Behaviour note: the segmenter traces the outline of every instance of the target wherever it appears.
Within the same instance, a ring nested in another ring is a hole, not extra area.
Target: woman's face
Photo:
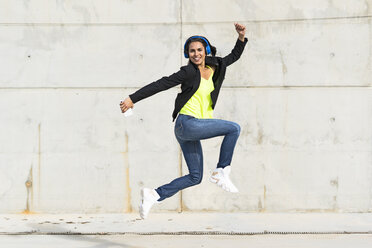
[[[203,62],[204,64],[206,54],[205,53],[205,49],[202,43],[198,41],[193,41],[195,42],[191,42],[189,46],[189,57],[192,63],[196,64],[197,65],[201,65]]]

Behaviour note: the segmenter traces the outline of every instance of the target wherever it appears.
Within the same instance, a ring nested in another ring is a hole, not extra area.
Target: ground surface
[[[249,235],[245,236],[217,235],[119,235],[39,235],[0,235],[0,246],[5,248],[21,248],[52,247],[63,248],[67,247],[86,248],[113,248],[120,247],[127,248],[131,247],[156,248],[189,248],[196,247],[231,248],[235,247],[274,248],[331,248],[335,247],[340,248],[372,248],[372,234],[368,235],[323,235]]]
[[[261,213],[153,213],[145,220],[139,219],[138,214],[104,214],[98,215],[76,214],[22,214],[0,215],[0,248],[14,248],[25,247],[29,248],[44,247],[50,248],[54,247],[69,248],[79,247],[90,248],[123,247],[179,248],[208,247],[219,248],[251,247],[258,248],[264,247],[277,248],[334,248],[372,248],[372,214],[315,213],[293,213],[289,214]]]

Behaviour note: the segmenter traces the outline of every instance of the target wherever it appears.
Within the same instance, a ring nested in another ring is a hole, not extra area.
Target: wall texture
[[[187,169],[174,135],[171,117],[174,99],[179,89],[171,89],[136,104],[133,116],[125,118],[119,108],[119,102],[138,88],[159,78],[174,72],[188,62],[182,57],[183,43],[188,36],[196,34],[205,35],[217,47],[219,56],[228,55],[237,37],[232,22],[237,21],[246,25],[249,42],[241,59],[229,68],[215,113],[216,117],[236,121],[243,127],[233,161],[232,179],[240,190],[240,194],[230,195],[208,182],[209,172],[216,166],[221,138],[203,141],[205,164],[205,178],[201,185],[186,190],[155,206],[155,211],[192,211],[309,212],[318,211],[341,212],[372,212],[372,204],[372,0],[287,0],[283,1],[267,0],[176,0],[142,0],[72,1],[26,0],[20,1],[0,0],[0,213],[34,212],[43,213],[101,213],[138,211],[140,187],[156,187],[186,173]]]

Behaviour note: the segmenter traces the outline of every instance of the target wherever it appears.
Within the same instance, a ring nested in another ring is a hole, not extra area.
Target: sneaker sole
[[[217,184],[219,181],[220,180],[212,177],[210,177],[209,180],[211,182]]]
[[[224,191],[232,193],[238,193],[239,191],[236,187],[231,191],[226,190],[223,186],[223,184],[218,184],[220,181],[220,179],[213,178],[213,177],[212,175],[209,179],[210,182],[217,184],[217,186],[218,186],[224,190]]]

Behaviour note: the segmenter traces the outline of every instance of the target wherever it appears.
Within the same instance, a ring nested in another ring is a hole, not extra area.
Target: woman
[[[219,161],[209,180],[229,192],[238,192],[238,190],[230,180],[229,175],[231,169],[230,165],[235,145],[240,133],[240,126],[233,122],[213,118],[213,112],[226,71],[226,67],[239,59],[248,40],[245,36],[245,26],[235,22],[235,28],[239,36],[231,53],[223,58],[215,56],[216,50],[204,36],[193,36],[186,40],[184,47],[184,56],[189,59],[188,65],[181,67],[179,71],[167,77],[162,78],[136,91],[119,104],[123,113],[132,108],[134,103],[167,89],[180,84],[182,92],[178,94],[175,103],[175,108],[173,112],[173,121],[177,118],[175,125],[175,135],[180,145],[190,173],[156,189],[145,188],[141,190],[140,217],[145,219],[154,203],[161,201],[175,194],[180,190],[200,183],[203,175],[203,158],[200,140],[224,135],[220,150]]]

